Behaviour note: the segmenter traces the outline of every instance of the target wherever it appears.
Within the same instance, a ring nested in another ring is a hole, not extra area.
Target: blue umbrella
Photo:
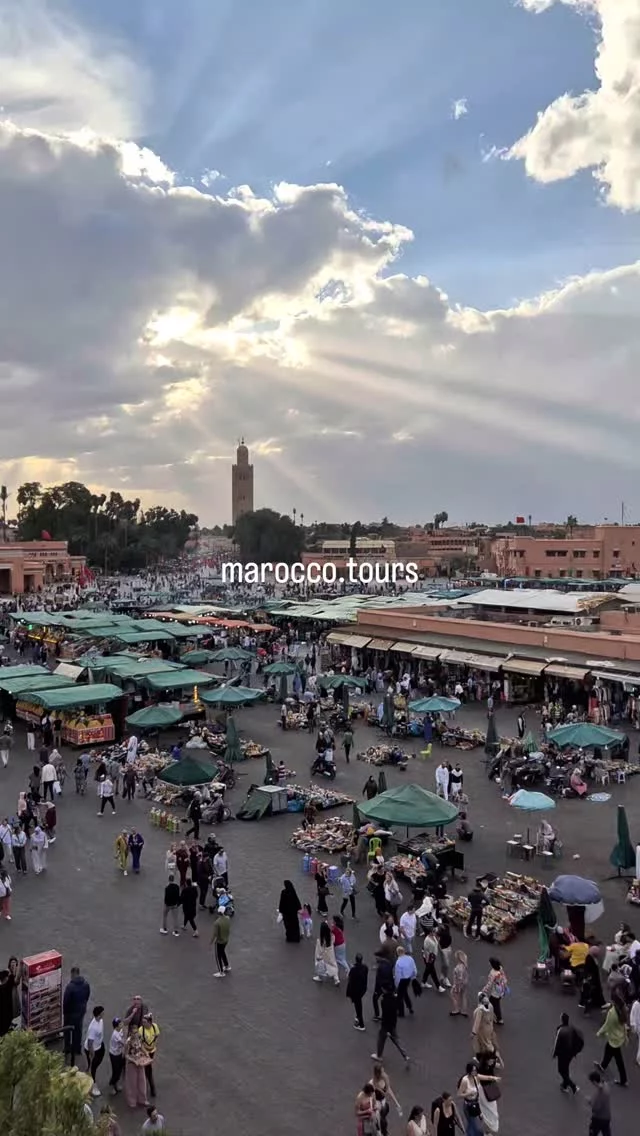
[[[554,882],[549,890],[549,896],[552,900],[562,903],[567,906],[586,906],[601,903],[601,894],[596,883],[590,880],[581,877],[568,875],[560,875]]]
[[[555,800],[548,796],[540,792],[535,792],[524,789],[520,789],[516,793],[512,795],[509,801],[510,805],[517,808],[528,811],[543,811],[556,808],[556,804]]]

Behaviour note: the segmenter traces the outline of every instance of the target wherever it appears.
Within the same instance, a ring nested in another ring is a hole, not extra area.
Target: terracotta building
[[[69,555],[67,541],[42,540],[40,541],[14,541],[0,544],[0,594],[5,596],[36,592],[55,583],[68,583],[78,579],[82,574],[86,566],[86,557]]]
[[[237,448],[236,462],[232,467],[232,523],[235,525],[240,516],[248,512],[254,512],[254,482],[253,465],[249,464],[249,453],[243,438]]]
[[[635,576],[640,574],[640,526],[607,524],[574,529],[571,534],[559,539],[513,534],[497,536],[491,545],[491,568],[500,576],[529,577],[533,579],[564,578],[605,580],[613,576]]]

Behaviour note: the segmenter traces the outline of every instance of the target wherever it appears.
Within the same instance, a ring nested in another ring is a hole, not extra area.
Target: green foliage
[[[278,562],[291,564],[299,560],[304,544],[304,531],[298,526],[294,525],[290,518],[269,509],[260,510],[243,514],[238,520],[234,530],[234,539],[239,548],[241,560],[246,563]]]
[[[23,540],[38,540],[47,531],[53,539],[68,540],[71,554],[86,555],[89,563],[101,567],[106,571],[135,570],[153,565],[161,560],[172,559],[180,554],[198,518],[193,514],[157,506],[142,512],[139,499],[126,500],[119,492],[95,495],[82,483],[72,481],[45,489],[38,482],[24,483],[15,495],[18,505],[18,539]]]
[[[62,1058],[45,1048],[32,1033],[25,1031],[14,1031],[0,1039],[0,1133],[4,1136],[95,1136],[95,1130],[84,1110],[84,1097],[79,1087],[68,1078],[59,1076],[63,1070]]]
[[[433,521],[434,529],[438,530],[440,527],[448,521],[448,513],[445,511],[441,511],[436,514]]]

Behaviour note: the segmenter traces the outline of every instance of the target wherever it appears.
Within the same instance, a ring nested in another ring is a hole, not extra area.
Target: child
[[[311,906],[308,903],[304,904],[299,914],[299,919],[301,927],[301,932],[304,937],[308,939],[312,938],[313,932],[313,923]]]
[[[171,844],[170,848],[167,850],[165,860],[165,870],[168,876],[174,874],[176,870],[176,848],[175,844]]]

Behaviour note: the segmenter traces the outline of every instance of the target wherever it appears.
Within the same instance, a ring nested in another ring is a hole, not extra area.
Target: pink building
[[[607,524],[587,527],[577,527],[571,534],[559,539],[525,535],[511,534],[498,537],[492,542],[492,558],[495,570],[501,576],[544,578],[605,579],[615,576],[640,576],[640,526]]]
[[[86,565],[86,557],[69,555],[67,541],[42,540],[40,541],[15,541],[5,544],[0,544],[0,594],[6,596],[38,591],[57,582],[61,584],[75,580],[81,575]]]

